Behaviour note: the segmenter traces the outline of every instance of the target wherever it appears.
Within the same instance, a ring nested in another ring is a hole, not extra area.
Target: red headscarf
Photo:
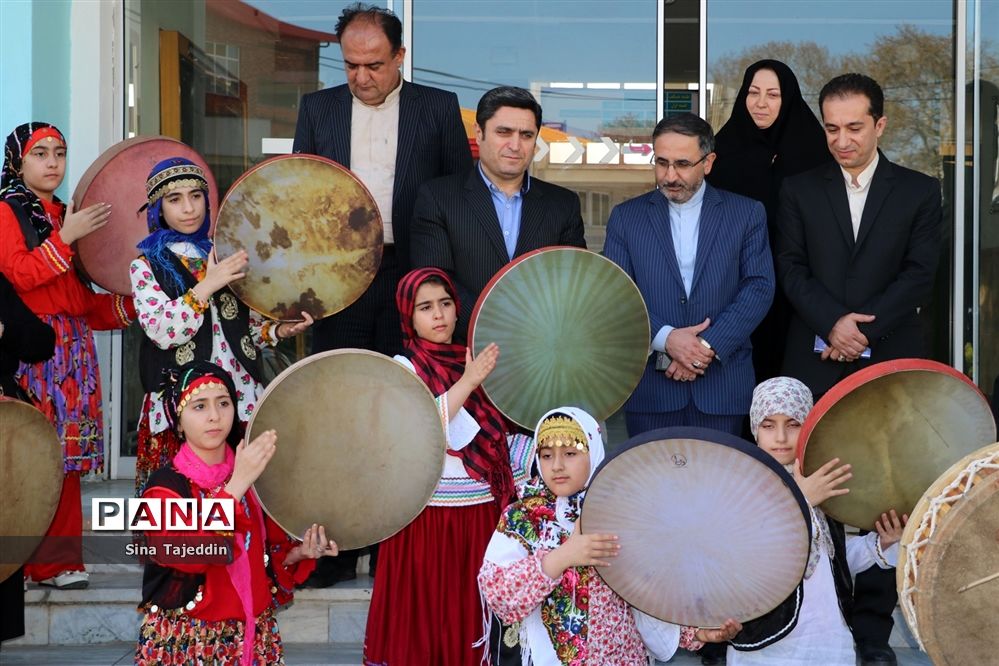
[[[438,278],[454,301],[456,311],[461,311],[453,282],[445,272],[436,268],[421,268],[409,272],[399,282],[396,295],[406,353],[415,367],[417,374],[437,396],[445,394],[464,374],[465,346],[454,344],[435,343],[418,337],[413,325],[416,292],[429,278]],[[489,483],[493,497],[502,504],[510,501],[515,493],[506,438],[509,427],[505,418],[489,401],[480,385],[465,402],[464,407],[479,424],[480,430],[469,444],[459,451],[448,450],[449,454],[459,456],[471,477]]]

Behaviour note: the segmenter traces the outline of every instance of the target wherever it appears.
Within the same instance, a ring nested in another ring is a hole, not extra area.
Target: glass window
[[[796,1],[790,13],[789,3],[778,0],[752,2],[710,0],[707,4],[707,82],[711,91],[707,119],[717,131],[728,120],[747,65],[767,57],[786,62],[797,75],[804,97],[819,116],[818,93],[826,81],[839,74],[854,71],[870,75],[884,87],[888,125],[879,144],[890,160],[939,178],[943,183],[944,211],[952,211],[954,167],[954,3],[950,0],[897,3],[872,3],[865,0],[845,0],[835,3],[807,0]],[[932,357],[948,363],[951,355],[953,216],[945,212],[945,237],[932,304],[921,313],[931,334]]]
[[[972,276],[978,271],[977,291],[969,286],[967,293],[967,303],[977,303],[977,318],[969,307],[968,322],[978,321],[971,340],[978,359],[976,378],[981,388],[995,400],[999,399],[999,338],[996,334],[999,329],[999,44],[995,39],[995,30],[986,27],[999,25],[999,3],[980,0],[967,3],[968,19],[968,78],[966,142],[969,147],[966,164],[966,217],[969,227],[967,238],[977,254],[968,258],[965,274]],[[978,220],[976,239],[971,231],[972,219]]]
[[[601,250],[607,217],[613,205],[651,189],[652,173],[649,165],[650,137],[656,121],[656,4],[633,0],[579,2],[558,0],[541,3],[455,2],[448,0],[418,0],[413,6],[413,81],[450,90],[458,94],[470,140],[474,137],[474,113],[479,99],[485,91],[500,85],[515,85],[531,90],[544,109],[544,121],[532,175],[576,191],[580,195],[589,248]]]
[[[242,173],[273,154],[290,153],[301,95],[346,82],[340,49],[333,31],[339,14],[352,0],[250,0],[125,0],[126,136],[167,135],[189,144],[206,158],[223,194]],[[143,395],[137,371],[125,372],[120,456],[134,456],[137,449],[136,430]],[[142,333],[136,324],[124,333],[123,367],[136,368]],[[302,355],[304,348],[282,348],[287,356]],[[401,11],[402,1],[374,3]]]

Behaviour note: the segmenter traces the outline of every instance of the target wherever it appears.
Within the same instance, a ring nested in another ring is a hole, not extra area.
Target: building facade
[[[616,204],[652,187],[650,131],[665,114],[693,110],[718,128],[728,119],[746,65],[766,56],[787,62],[798,75],[805,97],[817,112],[817,94],[824,81],[844,71],[862,71],[885,87],[888,125],[881,145],[890,159],[942,179],[945,231],[934,301],[923,314],[936,358],[964,372],[989,395],[999,372],[999,21],[999,0],[924,0],[912,3],[707,0],[472,0],[380,0],[404,19],[405,78],[456,92],[470,128],[477,99],[495,85],[518,85],[532,90],[544,107],[545,123],[533,173],[578,192],[591,248],[600,250],[607,217]],[[3,133],[30,119],[53,121],[67,133],[70,145],[64,200],[90,163],[115,142],[133,136],[165,134],[188,142],[208,160],[223,192],[244,170],[270,156],[289,151],[301,94],[345,82],[333,26],[346,1],[220,0],[8,0],[0,4],[0,22],[23,29],[5,31],[0,57],[4,63],[0,116]],[[100,335],[108,419],[110,476],[130,476],[134,463],[134,434],[140,400],[136,369],[138,330]]]

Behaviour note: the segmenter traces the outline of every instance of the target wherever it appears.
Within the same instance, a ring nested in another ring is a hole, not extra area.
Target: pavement
[[[133,663],[135,643],[107,643],[99,645],[69,646],[33,646],[5,647],[0,650],[0,666],[113,666]],[[285,644],[285,661],[288,666],[358,666],[361,662],[362,650],[360,645],[337,647],[332,647],[328,644]],[[914,649],[896,649],[899,666],[933,666],[926,654]],[[679,666],[699,666],[701,660],[695,655],[684,652],[677,655],[667,663]]]

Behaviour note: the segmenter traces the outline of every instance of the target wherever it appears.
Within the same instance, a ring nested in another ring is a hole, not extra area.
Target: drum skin
[[[673,428],[650,431],[630,440],[598,469],[585,496],[579,525],[584,534],[617,534],[621,548],[611,567],[596,567],[604,581],[629,604],[661,620],[685,626],[717,627],[730,618],[743,622],[762,616],[783,602],[801,582],[808,559],[811,530],[810,510],[792,477],[767,453],[733,435],[701,428]]]
[[[640,292],[628,275],[613,262],[593,252],[573,247],[550,247],[523,254],[499,271],[482,291],[473,310],[469,327],[472,349],[476,355],[494,341],[499,347],[501,355],[494,371],[482,383],[487,396],[507,418],[530,430],[553,405],[577,406],[602,421],[619,409],[638,385],[648,361],[650,334],[649,316]]]
[[[433,395],[417,375],[388,357],[367,350],[343,349],[313,355],[288,367],[267,387],[247,428],[247,442],[269,428],[278,431],[277,451],[254,486],[267,513],[289,533],[300,538],[313,522],[322,525],[341,550],[359,548],[382,541],[402,529],[423,510],[437,486],[443,471],[446,444],[442,421]]]
[[[40,411],[27,403],[0,396],[0,485],[4,494],[0,508],[0,581],[5,580],[24,564],[45,535],[55,514],[61,492],[64,473],[62,451],[55,429]]]
[[[901,601],[912,601],[902,606],[904,617],[933,663],[939,666],[958,666],[994,663],[999,650],[999,633],[996,629],[996,619],[999,615],[999,442],[968,455],[948,470],[923,494],[903,533],[897,576]],[[935,500],[946,500],[934,515],[929,514]],[[912,588],[911,600],[904,595],[908,584]],[[933,528],[927,540],[923,532],[930,524]]]
[[[109,291],[124,295],[131,295],[129,264],[141,253],[135,246],[149,234],[145,210],[138,210],[148,202],[145,186],[147,175],[158,162],[171,157],[184,157],[197,164],[204,170],[209,186],[209,203],[213,221],[218,209],[218,193],[215,179],[203,157],[187,145],[170,137],[155,136],[132,138],[119,142],[106,151],[87,169],[74,191],[73,198],[77,211],[101,201],[112,205],[109,223],[75,242],[77,268],[87,277]]]
[[[318,156],[297,154],[275,157],[254,166],[234,183],[222,202],[214,238],[217,257],[224,258],[243,248],[250,256],[245,278],[229,284],[237,296],[251,308],[272,318],[284,320],[299,319],[304,310],[319,319],[341,311],[360,297],[372,282],[380,264],[383,248],[382,220],[374,199],[355,175],[335,162]]]
[[[955,461],[996,439],[996,426],[987,400],[969,379],[948,366],[929,360],[903,359],[875,364],[849,376],[837,384],[817,402],[802,426],[798,442],[798,456],[802,461],[806,476],[834,457],[852,465],[852,478],[848,483],[849,493],[823,502],[822,509],[827,515],[846,524],[870,530],[882,513],[894,508],[899,515],[910,513],[923,492]]]

